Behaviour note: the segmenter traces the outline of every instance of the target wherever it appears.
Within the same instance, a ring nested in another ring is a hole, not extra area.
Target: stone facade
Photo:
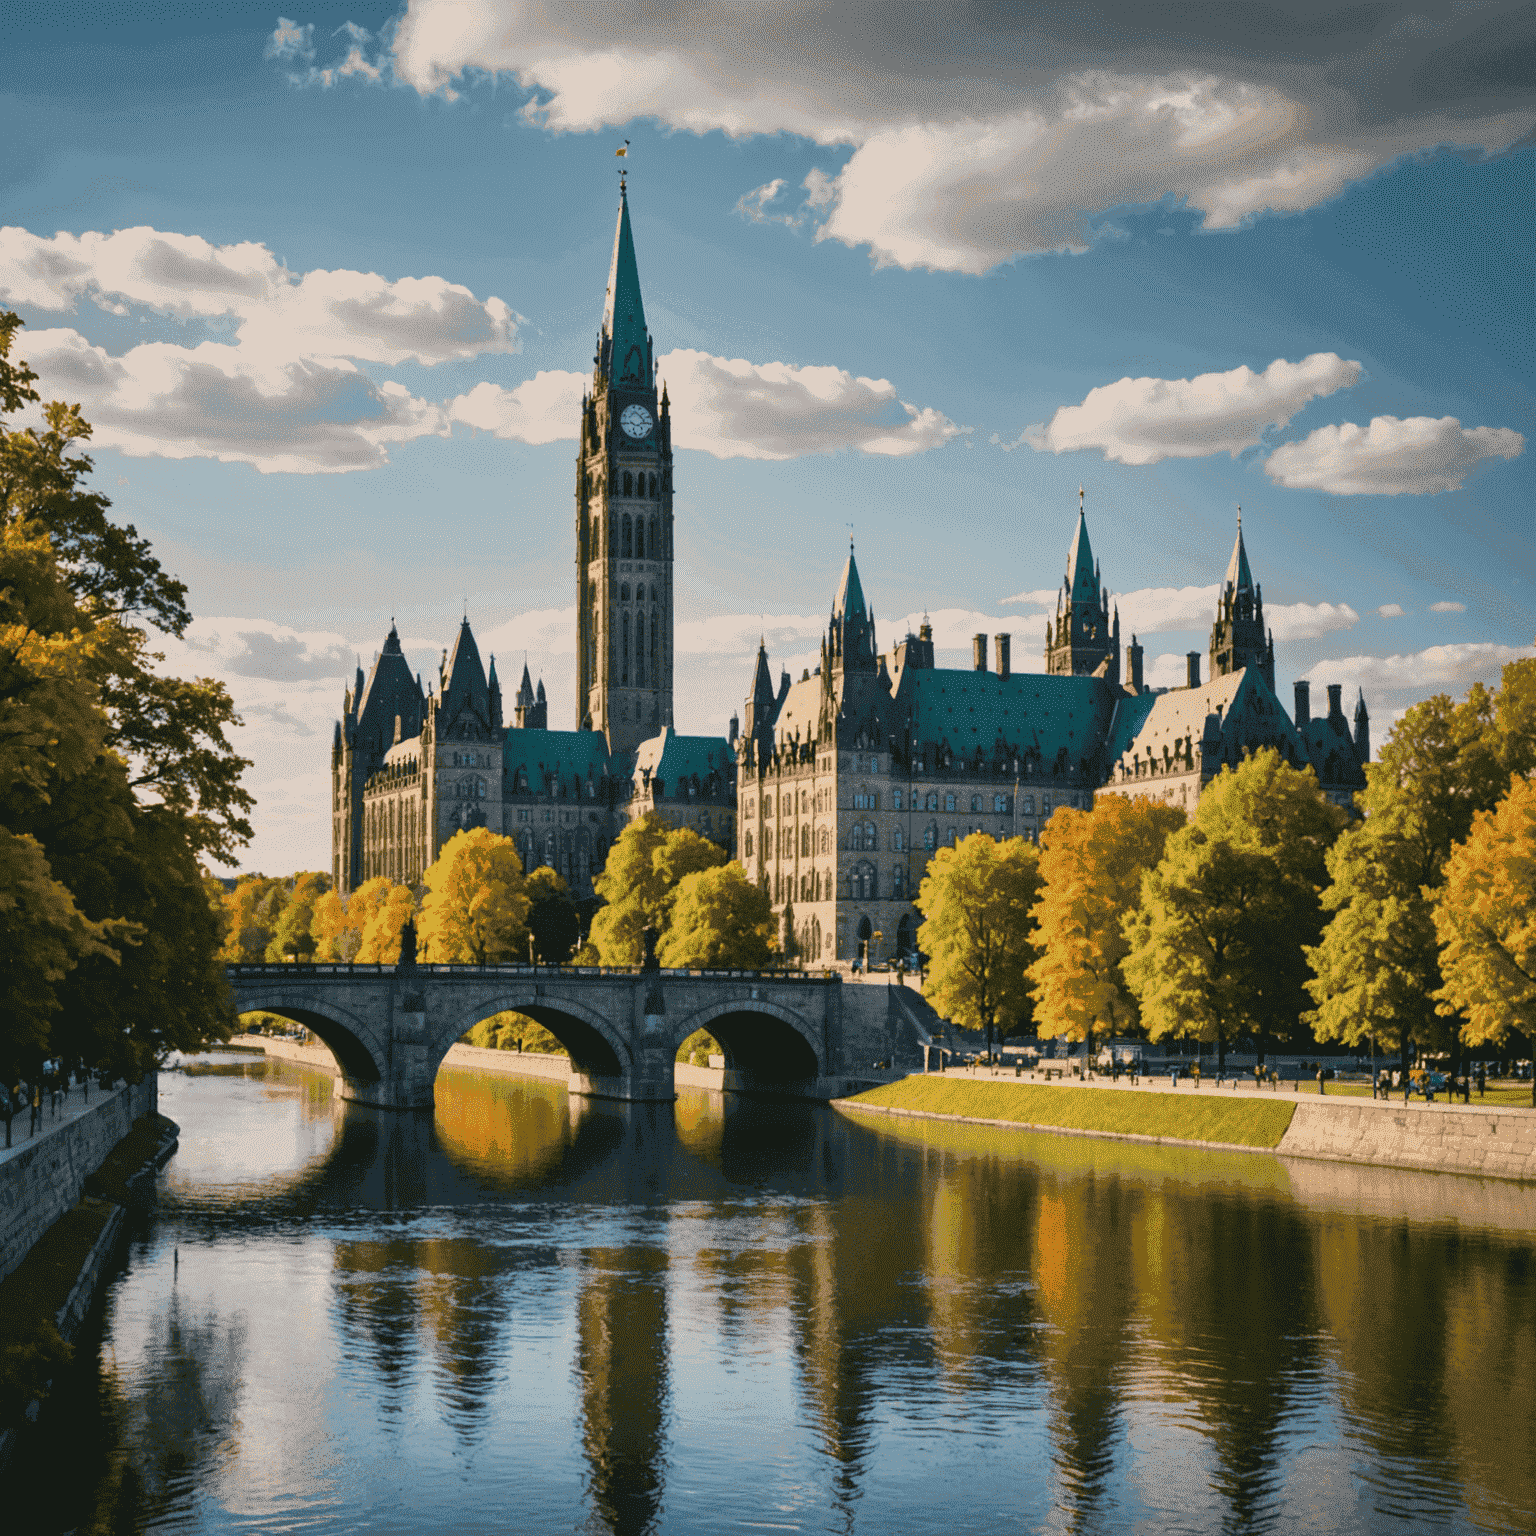
[[[987,635],[975,636],[971,670],[937,668],[928,624],[880,655],[852,550],[835,598],[818,668],[774,687],[766,651],[760,648],[739,747],[738,859],[773,900],[783,936],[806,963],[886,958],[912,951],[919,922],[913,899],[934,852],[973,832],[1034,838],[1059,806],[1089,809],[1097,792],[1147,796],[1192,810],[1206,782],[1253,750],[1273,745],[1293,764],[1313,766],[1328,797],[1347,806],[1363,783],[1370,738],[1362,695],[1352,738],[1334,686],[1326,719],[1306,715],[1307,684],[1298,684],[1298,718],[1288,717],[1270,687],[1274,659],[1239,529],[1211,640],[1212,681],[1201,683],[1199,653],[1191,653],[1183,689],[1151,690],[1142,681],[1142,650],[1133,635],[1122,685],[1119,620],[1102,585],[1081,504],[1055,620],[1047,629],[1043,672],[1013,673],[1010,635],[994,636],[995,670],[989,670]]]

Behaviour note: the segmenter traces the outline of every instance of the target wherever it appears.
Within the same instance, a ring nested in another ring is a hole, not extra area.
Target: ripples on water
[[[444,1072],[434,1118],[334,1106],[329,1078],[274,1062],[220,1057],[162,1077],[162,1108],[182,1125],[181,1145],[103,1311],[97,1366],[64,1388],[12,1467],[4,1530],[401,1532],[1528,1531],[1536,1528],[1536,1192],[1510,1185],[929,1124],[871,1124],[819,1107],[685,1095],[674,1108],[585,1103],[544,1082]]]

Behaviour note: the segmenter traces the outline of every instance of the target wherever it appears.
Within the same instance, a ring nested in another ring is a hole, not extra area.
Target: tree
[[[1344,822],[1344,813],[1325,799],[1310,767],[1296,771],[1273,749],[1265,749],[1224,770],[1203,789],[1192,822],[1169,837],[1162,861],[1143,877],[1141,908],[1124,919],[1130,950],[1122,964],[1124,978],[1140,1000],[1142,1021],[1152,1039],[1190,1034],[1216,1044],[1222,1069],[1228,1041],[1251,1032],[1261,1063],[1270,1039],[1293,1031],[1307,1001],[1304,945],[1321,927],[1319,899],[1327,852]]]
[[[455,833],[425,874],[420,933],[423,957],[434,962],[486,964],[526,957],[526,922],[531,906],[519,857],[513,840],[482,827]]]
[[[1434,896],[1453,846],[1467,838],[1476,813],[1494,808],[1513,774],[1527,774],[1536,763],[1536,660],[1506,665],[1497,695],[1478,684],[1459,705],[1443,693],[1413,706],[1392,730],[1357,802],[1365,817],[1344,832],[1329,855],[1330,884],[1323,896],[1324,911],[1332,914],[1319,943],[1307,952],[1313,976],[1308,985],[1315,1007],[1308,1017],[1318,1037],[1356,1044],[1381,1032],[1396,1040],[1404,1071],[1414,1046],[1459,1049],[1459,1029],[1437,1009],[1436,995],[1444,985],[1433,913]]]
[[[527,929],[532,938],[534,955],[540,963],[557,964],[569,962],[580,937],[580,918],[566,882],[553,868],[541,864],[527,876],[526,889],[531,905],[527,921]]]
[[[989,1056],[995,1027],[1004,1024],[1004,1031],[1030,1014],[1027,970],[1037,957],[1032,913],[1040,892],[1039,854],[1035,845],[1020,837],[997,842],[985,833],[975,833],[936,853],[921,884],[915,904],[924,917],[917,940],[930,960],[923,993],[939,1012],[965,1027],[985,1029]]]
[[[729,857],[722,849],[685,828],[674,829],[652,812],[628,824],[610,850],[603,872],[594,880],[594,888],[607,904],[593,918],[589,937],[602,965],[638,965],[643,958],[643,930],[650,924],[664,937],[678,886],[686,875],[724,865]]]
[[[293,957],[306,961],[312,959],[316,948],[316,940],[311,930],[317,901],[330,890],[330,876],[321,872],[300,872],[287,881],[287,899],[265,952],[267,961],[281,962]]]
[[[1186,822],[1183,811],[1141,797],[1099,796],[1091,812],[1058,809],[1041,835],[1039,869],[1043,889],[1031,917],[1036,925],[1039,956],[1029,971],[1037,1024],[1052,1034],[1085,1041],[1091,1058],[1095,1026],[1122,1033],[1136,1026],[1139,1004],[1125,982],[1121,966],[1129,949],[1122,918],[1140,902],[1142,875],[1160,862],[1168,837]]]
[[[1461,1035],[1466,1043],[1501,1045],[1518,1030],[1536,1044],[1536,782],[1518,775],[1512,778],[1508,793],[1493,811],[1477,814],[1467,840],[1454,848],[1444,869],[1444,881],[1432,900],[1434,927],[1440,946],[1440,968],[1444,981],[1436,996],[1443,1013],[1466,1018]],[[1533,1072],[1532,1095],[1536,1107],[1536,1076]]]
[[[658,947],[658,961],[663,966],[681,968],[719,967],[762,968],[771,963],[775,950],[775,923],[769,898],[761,888],[748,880],[741,866],[734,862],[688,874],[677,884],[668,929]]]
[[[386,883],[386,888],[381,892],[362,929],[355,962],[362,964],[393,964],[399,962],[405,925],[416,917],[416,902],[410,887]]]
[[[375,876],[365,881],[344,900],[335,890],[328,890],[316,900],[309,929],[315,945],[315,958],[322,962],[351,963],[358,959],[367,925],[386,901],[394,886],[385,876]]]

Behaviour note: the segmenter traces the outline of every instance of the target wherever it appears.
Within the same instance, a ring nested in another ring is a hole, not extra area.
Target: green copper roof
[[[1236,538],[1225,579],[1226,588],[1235,592],[1252,591],[1254,586],[1242,536],[1241,520],[1239,516]]]
[[[610,379],[615,382],[633,380],[649,387],[651,381],[647,331],[627,201],[627,192],[622,192],[603,320],[603,334],[611,345]]]
[[[1213,679],[1197,688],[1172,689],[1159,694],[1123,695],[1119,700],[1106,749],[1109,762],[1131,766],[1136,758],[1162,760],[1165,748],[1171,754],[1178,743],[1187,739],[1193,747],[1202,744],[1208,715],[1219,715],[1223,750],[1234,759],[1244,751],[1276,746],[1293,761],[1307,759],[1305,744],[1286,711],[1268,687],[1258,667],[1249,667]]]
[[[729,777],[734,759],[730,744],[725,738],[680,735],[667,726],[661,734],[641,743],[637,750],[634,771],[635,778],[642,781],[645,770],[649,770],[652,780],[659,778],[664,786],[664,794],[672,795],[683,782],[697,775],[702,786],[712,771],[723,781]]]
[[[519,768],[526,771],[530,791],[542,792],[545,774],[554,772],[569,786],[571,779],[600,781],[609,771],[609,756],[605,735],[595,731],[562,731],[511,728],[506,731],[503,747],[503,773],[509,792],[513,792]]]
[[[1070,601],[1074,603],[1085,602],[1099,603],[1099,594],[1092,553],[1084,513],[1080,507],[1079,521],[1069,554],[1067,575]]]
[[[979,747],[989,755],[1000,735],[1007,747],[1035,754],[1048,771],[1063,751],[1072,769],[1085,757],[1091,760],[1108,730],[1116,693],[1105,680],[1093,677],[1016,673],[1005,679],[992,672],[940,669],[913,669],[903,674],[902,692],[910,686],[916,709],[915,734],[922,741],[947,741],[954,752],[970,757]]]
[[[866,607],[851,542],[850,551],[840,583],[834,605],[834,612],[837,616],[845,618],[864,615]]]

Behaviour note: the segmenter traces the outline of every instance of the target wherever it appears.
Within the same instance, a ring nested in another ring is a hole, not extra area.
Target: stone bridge
[[[308,1029],[329,1047],[337,1062],[337,1096],[396,1110],[432,1107],[435,1076],[446,1052],[473,1025],[498,1012],[513,1011],[535,1019],[571,1054],[570,1092],[620,1100],[671,1100],[675,1095],[673,1066],[678,1046],[698,1029],[709,1030],[725,1055],[727,1089],[825,1099],[842,1095],[894,1052],[898,1028],[884,986],[843,984],[839,976],[811,973],[501,965],[342,965],[289,963],[227,967],[236,1013],[263,1011],[290,1019]]]

